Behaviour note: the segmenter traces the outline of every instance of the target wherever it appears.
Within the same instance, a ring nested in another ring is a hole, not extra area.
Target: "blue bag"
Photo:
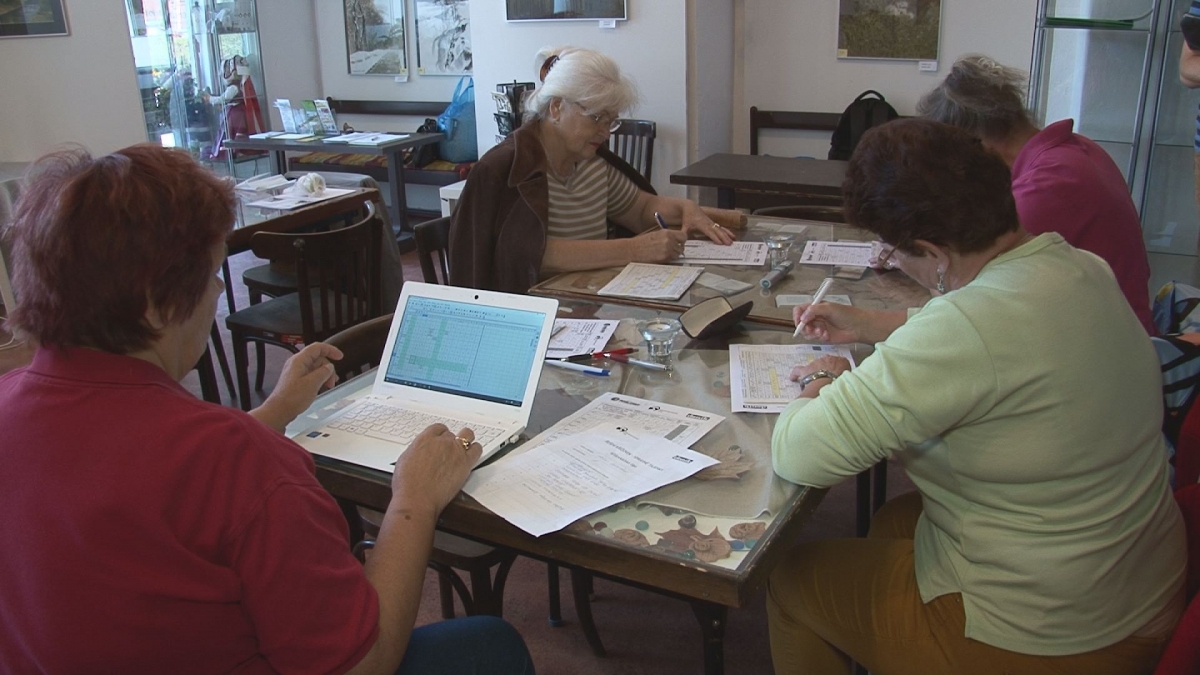
[[[439,154],[441,159],[455,163],[472,162],[478,159],[475,104],[473,80],[470,76],[465,76],[459,81],[450,105],[437,119],[439,130],[447,137],[439,143]]]

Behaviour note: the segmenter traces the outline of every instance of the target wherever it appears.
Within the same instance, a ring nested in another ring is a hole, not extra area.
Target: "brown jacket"
[[[452,219],[449,241],[450,285],[522,294],[538,282],[546,244],[549,199],[546,173],[547,159],[536,128],[536,121],[523,126],[485,154],[472,168]],[[652,185],[627,163],[603,147],[596,153],[627,175],[640,190],[656,195]],[[610,222],[610,238],[614,224]]]

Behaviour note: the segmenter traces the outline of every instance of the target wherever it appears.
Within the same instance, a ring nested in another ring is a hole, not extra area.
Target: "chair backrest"
[[[414,227],[414,238],[418,256],[425,282],[433,284],[448,284],[448,250],[451,219],[448,216],[420,223]],[[437,277],[440,268],[441,280]]]
[[[319,233],[288,234],[260,232],[251,237],[251,251],[261,258],[295,263],[304,344],[321,340],[349,327],[381,315],[381,255],[380,242],[382,221],[372,202],[367,202],[367,216],[352,226]]]
[[[392,320],[393,314],[387,314],[346,329],[328,338],[325,342],[339,349],[343,354],[342,360],[334,362],[335,371],[342,382],[379,364]]]
[[[754,211],[752,215],[757,215],[784,218],[791,218],[836,223],[845,223],[844,212],[841,206],[817,205],[790,205],[761,208]]]
[[[651,181],[653,154],[656,132],[656,122],[644,120],[621,119],[617,130],[611,134],[609,142],[611,151],[626,161],[648,181]]]
[[[750,108],[750,154],[755,155],[759,154],[759,132],[764,129],[785,129],[797,131],[815,131],[832,132],[836,130],[841,114],[837,113],[759,110],[756,106]]]

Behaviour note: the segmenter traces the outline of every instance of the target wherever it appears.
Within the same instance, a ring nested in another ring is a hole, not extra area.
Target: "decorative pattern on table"
[[[633,509],[625,504],[577,521],[568,526],[567,531],[607,538],[626,546],[651,549],[663,554],[731,569],[738,568],[747,552],[753,549],[766,531],[767,522],[758,520],[739,522],[735,519],[715,519],[686,514],[672,522],[673,518],[681,513],[677,510],[659,507]],[[620,526],[614,529],[615,524],[627,525],[630,517],[638,517],[632,526]]]

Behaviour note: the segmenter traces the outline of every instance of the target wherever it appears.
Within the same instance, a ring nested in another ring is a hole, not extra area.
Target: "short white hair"
[[[626,113],[636,104],[638,97],[635,85],[629,78],[622,75],[618,66],[611,58],[597,51],[569,46],[541,48],[535,57],[534,68],[539,83],[525,103],[525,120],[544,118],[551,103],[555,98],[575,103],[592,112],[612,111],[619,115]]]

